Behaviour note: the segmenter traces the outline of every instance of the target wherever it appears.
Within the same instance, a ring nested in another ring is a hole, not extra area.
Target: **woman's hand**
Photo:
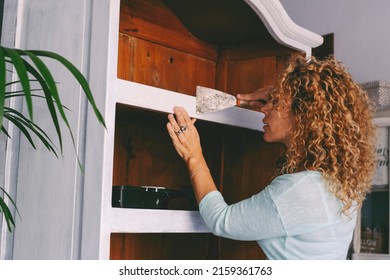
[[[197,130],[194,125],[196,119],[191,119],[185,109],[181,107],[173,107],[174,114],[168,114],[169,121],[167,124],[167,129],[172,140],[174,146],[179,155],[185,160],[188,170],[190,179],[194,189],[194,193],[196,198],[199,203],[206,194],[217,189],[214,182],[202,153],[202,150],[200,142],[200,138]]]
[[[174,146],[179,155],[184,159],[187,164],[190,159],[194,157],[201,156],[202,158],[202,150],[200,142],[200,138],[197,130],[194,125],[196,119],[191,119],[185,109],[181,107],[173,107],[174,114],[168,114],[169,123],[168,121],[167,125],[167,129],[172,140]]]
[[[249,106],[252,107],[257,110],[261,109],[267,102],[273,89],[274,89],[273,86],[269,86],[262,88],[258,89],[251,93],[247,94],[238,94],[237,97],[240,100],[247,101]]]

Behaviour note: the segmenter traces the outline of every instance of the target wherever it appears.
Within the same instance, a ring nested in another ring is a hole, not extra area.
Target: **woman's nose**
[[[261,112],[266,115],[268,114],[270,106],[270,102],[267,102],[264,106],[260,108],[260,112]]]

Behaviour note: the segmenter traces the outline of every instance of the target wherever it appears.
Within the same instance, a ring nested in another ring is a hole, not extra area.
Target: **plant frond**
[[[99,122],[106,128],[106,125],[103,117],[98,109],[92,94],[91,90],[87,81],[83,75],[72,63],[62,56],[56,53],[55,53],[48,51],[34,50],[28,51],[39,56],[46,57],[56,60],[64,65],[73,75],[79,83],[83,89],[86,95],[88,100],[92,107]]]
[[[6,107],[4,117],[8,119],[17,126],[26,137],[29,141],[32,146],[36,149],[35,145],[31,136],[29,130],[35,134],[48,150],[54,153],[58,157],[55,146],[50,138],[41,128],[18,111],[11,108]]]
[[[24,92],[28,111],[29,112],[29,116],[32,121],[33,118],[33,109],[32,100],[31,96],[30,83],[26,67],[25,66],[25,61],[20,55],[20,53],[13,49],[7,48],[3,48],[5,55],[6,55],[11,58],[12,63],[15,69],[20,80],[20,84],[21,84]]]
[[[3,212],[7,225],[9,231],[12,232],[12,228],[15,227],[15,221],[9,208],[5,202],[2,196],[0,196],[0,211]],[[19,218],[20,216],[20,214],[17,207],[15,202],[11,197],[5,190],[4,188],[0,187],[0,191],[7,197],[15,208],[15,210],[17,211]]]

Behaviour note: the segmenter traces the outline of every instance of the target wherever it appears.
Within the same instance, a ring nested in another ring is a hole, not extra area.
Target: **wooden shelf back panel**
[[[114,153],[113,185],[134,185],[159,186],[171,188],[180,188],[180,186],[190,186],[190,182],[186,167],[183,161],[176,152],[166,129],[166,124],[168,120],[166,114],[142,110],[137,110],[133,108],[125,106],[118,106],[117,110]],[[202,145],[204,154],[217,184],[219,183],[221,154],[221,148],[222,136],[220,132],[222,126],[199,121],[196,125],[201,136]]]
[[[202,234],[178,234],[156,233],[129,234],[116,233],[111,235],[111,248],[110,259],[115,260],[194,260],[215,259],[216,254],[215,250],[216,238],[211,234],[206,233]]]
[[[172,11],[160,0],[122,0],[120,14],[120,33],[126,34],[164,46],[214,61],[217,61],[217,46],[204,42],[192,35]]]
[[[216,64],[215,62],[179,51],[147,41],[121,34],[119,38],[118,78],[173,91],[195,96],[196,85],[211,87],[215,87],[215,74]]]

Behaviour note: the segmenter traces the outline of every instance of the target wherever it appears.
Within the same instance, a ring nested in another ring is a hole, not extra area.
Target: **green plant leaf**
[[[25,96],[27,107],[31,121],[33,118],[33,109],[31,93],[30,86],[30,82],[27,71],[25,65],[24,60],[17,51],[14,50],[9,48],[3,48],[6,55],[7,55],[11,58],[12,62],[13,65],[16,71],[19,78],[20,83],[25,94]]]
[[[16,226],[15,225],[15,222],[10,211],[10,210],[4,201],[2,197],[0,197],[0,208],[1,212],[3,212],[5,220],[6,220],[7,226],[9,231],[12,232],[12,227]]]
[[[82,87],[92,107],[99,122],[105,127],[106,127],[106,125],[103,117],[98,109],[87,81],[83,75],[72,63],[62,56],[58,54],[52,52],[46,51],[31,50],[30,53],[33,53],[40,56],[45,57],[51,58],[58,61],[64,65],[73,75],[77,80]]]
[[[8,132],[3,125],[2,127],[1,125],[1,131],[9,138],[11,138]]]
[[[28,131],[25,127],[18,119],[13,116],[9,114],[5,114],[4,117],[13,123],[25,136],[30,143],[33,148],[36,149],[35,143],[34,142],[31,136]]]
[[[25,53],[27,54],[34,63],[37,68],[41,74],[44,78],[47,85],[50,90],[51,95],[56,102],[57,107],[61,117],[63,121],[68,129],[73,145],[77,155],[77,153],[76,142],[68,120],[64,111],[55,81],[49,70],[45,64],[35,53],[30,51],[26,51]],[[80,161],[78,155],[77,158],[79,167],[83,170],[83,168]],[[61,150],[62,152],[62,147]]]
[[[45,146],[48,150],[52,152],[58,157],[55,147],[49,136],[37,125],[22,114],[16,110],[9,108],[5,108],[5,112],[4,116],[16,125],[26,137],[29,141],[31,145],[35,148],[33,140],[28,131],[28,129],[32,131],[40,140]]]
[[[26,69],[31,75],[35,77],[35,79],[29,79],[28,81],[30,82],[35,81],[39,83],[44,93],[46,102],[54,125],[56,130],[57,135],[59,140],[61,152],[62,150],[62,136],[56,110],[55,109],[53,98],[51,93],[51,89],[48,86],[45,80],[42,76],[29,62],[22,58],[22,60],[24,64]],[[21,56],[23,55],[28,56],[25,52],[21,50],[15,49],[15,51]],[[9,85],[20,82],[21,81],[12,81],[14,82],[9,82],[8,85]],[[12,61],[8,62],[12,63]]]
[[[4,213],[4,217],[6,221],[7,225],[9,231],[12,232],[12,227],[15,227],[15,222],[11,212],[9,208],[6,204],[3,198],[3,197],[0,196],[0,211]],[[20,218],[20,214],[17,207],[15,202],[11,197],[5,190],[4,188],[0,187],[0,190],[5,194],[3,195],[7,196],[10,201],[15,208]]]
[[[16,91],[6,91],[5,94],[5,99],[16,97],[25,97],[24,91],[23,90],[20,90]],[[45,98],[44,96],[35,94],[31,94],[31,97]],[[31,89],[31,92],[37,91],[41,91],[41,89]]]
[[[0,124],[1,130],[7,137],[11,138],[6,129],[2,124],[3,118],[7,119],[15,125],[27,139],[34,149],[36,148],[32,134],[33,134],[45,145],[48,150],[52,152],[57,156],[56,147],[48,136],[38,125],[33,122],[33,98],[44,98],[52,120],[55,127],[61,150],[63,146],[61,128],[59,122],[60,119],[64,122],[70,134],[76,153],[79,166],[83,171],[77,152],[75,140],[68,120],[64,110],[68,109],[62,104],[55,81],[48,68],[45,64],[39,57],[51,58],[61,63],[75,78],[79,83],[92,107],[99,122],[106,128],[104,119],[97,107],[88,83],[84,76],[73,64],[63,57],[53,52],[32,50],[28,51],[6,48],[0,46]],[[5,98],[25,97],[29,116],[28,118],[18,111],[14,109],[5,106]],[[10,211],[3,198],[4,197],[0,197],[0,211],[3,212],[9,231],[15,226],[15,222]],[[12,81],[7,83],[6,78],[7,72],[13,73],[7,67],[7,63],[12,64],[19,79],[18,81]],[[42,89],[43,95],[33,94],[36,89],[31,89],[31,82],[37,82]],[[12,90],[7,91],[7,86],[20,83],[22,90]],[[1,188],[3,192],[10,200],[17,210],[15,203],[7,193]],[[23,57],[30,58],[27,60]]]
[[[60,146],[60,149],[62,153],[62,137],[61,130],[58,119],[56,110],[54,104],[53,98],[50,89],[41,75],[31,64],[26,61],[25,60],[25,64],[28,72],[36,78],[42,89],[45,96],[46,103],[48,107],[53,123],[55,127]]]

